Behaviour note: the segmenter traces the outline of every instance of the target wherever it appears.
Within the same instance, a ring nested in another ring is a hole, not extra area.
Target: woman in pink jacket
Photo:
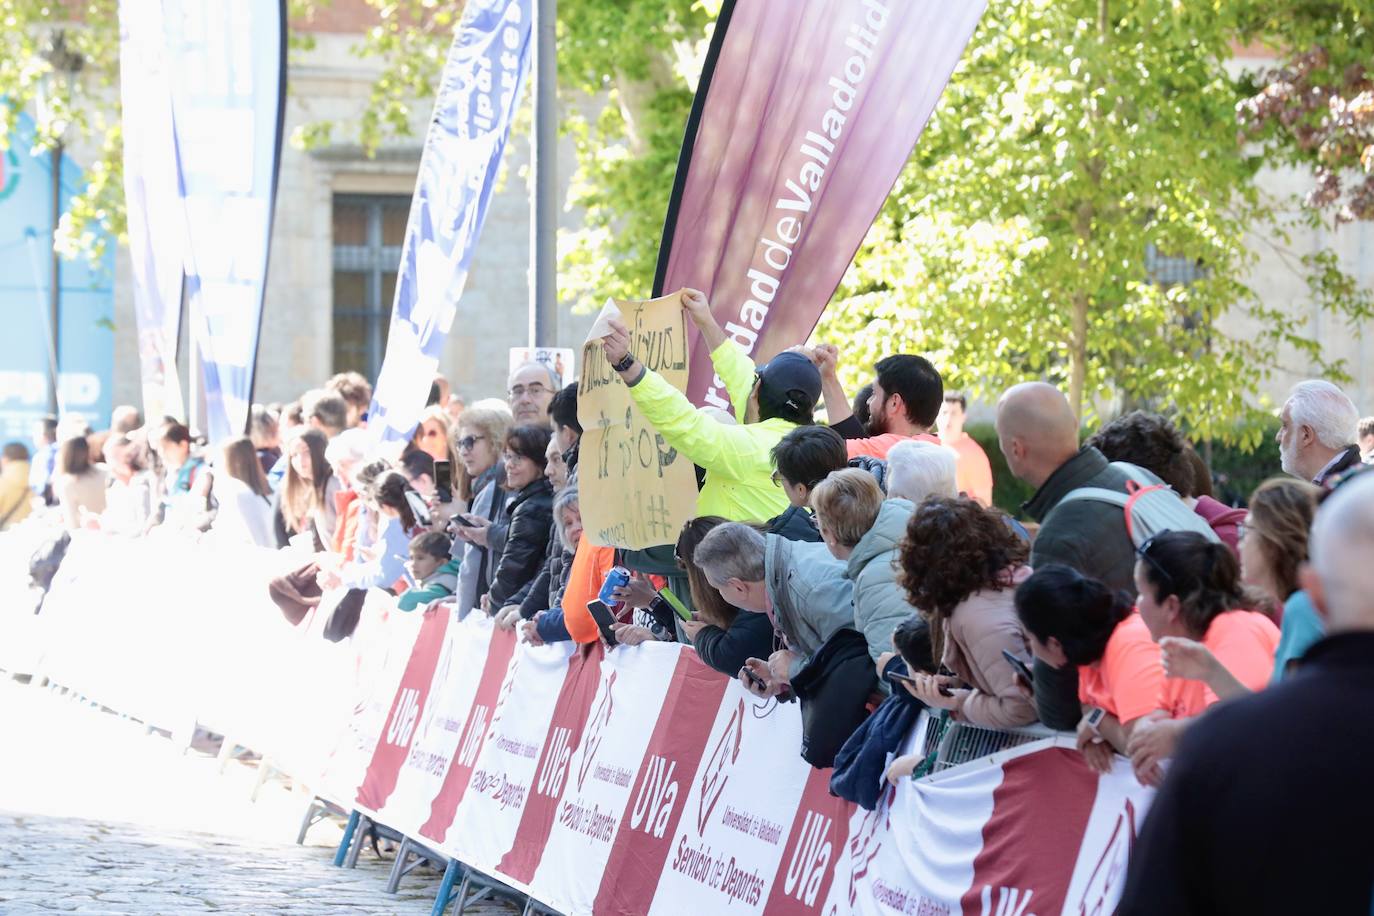
[[[1029,666],[1032,656],[1013,602],[1015,586],[1029,576],[1028,547],[1008,524],[1004,513],[983,507],[969,498],[929,498],[916,508],[908,524],[906,536],[899,549],[902,583],[912,604],[930,621],[933,653],[954,676],[917,674],[913,693],[931,708],[947,709],[958,720],[989,727],[1023,726],[1037,720],[1033,704],[1017,687],[1014,668],[1004,651]]]

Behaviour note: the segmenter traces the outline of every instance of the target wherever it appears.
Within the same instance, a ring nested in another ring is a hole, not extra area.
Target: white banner
[[[1109,913],[1119,896],[1129,850],[1150,798],[1123,762],[1107,777],[1090,772],[1065,738],[1038,741],[889,790],[872,813],[829,795],[829,771],[812,769],[799,758],[801,727],[797,705],[760,702],[676,643],[617,648],[522,645],[478,614],[460,621],[451,603],[402,614],[384,592],[370,594],[354,637],[336,645],[319,638],[322,614],[292,628],[243,570],[281,573],[285,555],[250,551],[226,565],[222,550],[173,542],[139,543],[79,531],[40,619],[41,670],[107,706],[172,727],[199,722],[239,736],[327,798],[360,809],[561,912],[837,914],[957,913],[984,916]],[[111,581],[148,583],[135,601],[111,602]]]

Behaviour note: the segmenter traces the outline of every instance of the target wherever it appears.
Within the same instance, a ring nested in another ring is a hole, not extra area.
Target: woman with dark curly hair
[[[1031,658],[1025,634],[1012,603],[1015,586],[1030,574],[1027,545],[1014,533],[1002,511],[985,508],[969,499],[930,497],[914,510],[905,537],[899,548],[901,581],[910,602],[930,621],[933,653],[956,677],[917,674],[914,695],[931,707],[948,709],[958,719],[985,726],[1004,727],[1024,725],[1036,720],[1034,705],[1016,686],[1014,669],[1001,653],[1005,650],[1029,665]]]

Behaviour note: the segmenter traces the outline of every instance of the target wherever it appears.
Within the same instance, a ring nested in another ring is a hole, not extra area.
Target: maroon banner
[[[440,790],[432,803],[430,817],[418,832],[426,839],[442,842],[452,822],[458,806],[467,790],[474,766],[486,737],[488,726],[516,647],[516,637],[511,631],[498,629],[492,634],[490,647],[473,706],[473,711],[466,723],[454,758]]]
[[[385,726],[362,783],[358,788],[356,800],[361,807],[375,812],[381,809],[395,787],[400,769],[408,754],[411,741],[426,703],[440,654],[443,648],[448,623],[452,615],[448,605],[438,605],[434,609],[426,611],[406,669],[402,677]]]
[[[659,256],[654,297],[687,286],[705,291],[725,331],[760,361],[808,338],[911,153],[984,9],[986,0],[727,0],[720,14],[687,129]],[[729,400],[694,329],[689,396],[698,404],[730,409]]]
[[[669,855],[691,783],[696,777],[713,723],[729,681],[705,666],[694,652],[681,651],[666,698],[635,780],[633,801],[627,806],[604,873],[610,877],[601,883],[594,905],[594,912],[648,913]]]

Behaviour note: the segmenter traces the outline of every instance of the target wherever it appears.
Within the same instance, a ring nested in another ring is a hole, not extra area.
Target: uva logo
[[[486,705],[478,705],[474,709],[468,723],[458,757],[458,765],[470,768],[474,765],[481,747],[489,710]]]
[[[568,727],[559,727],[554,728],[539,774],[536,788],[537,792],[552,798],[560,798],[567,773],[572,750],[571,731]]]
[[[985,885],[981,892],[981,916],[1035,916],[1035,914],[1027,912],[1034,891],[1007,887],[996,888],[996,901],[994,906],[994,889],[989,885]]]
[[[742,741],[742,726],[745,708],[742,698],[733,711],[721,736],[708,761],[702,776],[698,816],[698,835],[703,835],[711,814],[728,780],[727,766],[737,761]]]
[[[597,754],[604,730],[611,716],[614,704],[612,693],[618,672],[612,671],[606,681],[598,706],[592,713],[583,742],[584,753],[578,776],[578,790],[581,791]]]
[[[857,901],[859,883],[867,876],[871,864],[882,848],[882,832],[888,828],[890,812],[889,807],[895,795],[895,788],[888,786],[875,809],[866,813],[858,830],[849,840],[849,857],[851,864],[849,888],[849,902],[852,909]]]
[[[1103,851],[1087,882],[1077,909],[1080,916],[1097,916],[1113,912],[1121,892],[1124,875],[1134,842],[1136,831],[1135,807],[1132,801],[1127,799]]]
[[[830,835],[833,819],[809,809],[788,866],[784,886],[785,893],[810,907],[814,906],[833,854],[833,846]]]
[[[385,738],[388,743],[398,747],[408,747],[420,714],[419,690],[415,688],[405,688],[401,692]]]
[[[676,763],[657,755],[650,755],[632,811],[631,828],[660,839],[665,835],[679,791],[679,784],[673,779]]]

